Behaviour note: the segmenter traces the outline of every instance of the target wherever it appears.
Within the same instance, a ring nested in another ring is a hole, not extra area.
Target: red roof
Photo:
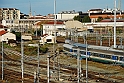
[[[114,22],[114,19],[104,19],[100,22]],[[124,22],[124,19],[116,19],[116,22]]]
[[[54,21],[50,20],[46,20],[48,21],[41,21],[36,23],[36,25],[46,24],[53,25],[54,25]],[[61,24],[61,25],[65,23],[61,21],[56,21],[55,25],[56,24]]]
[[[48,36],[48,34],[44,34],[40,37]]]
[[[45,24],[54,24],[54,21],[48,21],[50,22],[46,22]],[[56,21],[55,25],[56,24],[62,24],[64,23],[60,21]]]
[[[7,32],[3,30],[1,31],[0,32],[0,36],[4,35],[3,34],[7,33]]]

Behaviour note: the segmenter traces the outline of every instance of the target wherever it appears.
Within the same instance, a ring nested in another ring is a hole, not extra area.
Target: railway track
[[[14,67],[21,66],[21,64],[20,66],[21,62],[17,60],[11,59],[9,56],[5,55],[4,54],[4,59],[7,60],[11,61],[11,63],[6,63],[6,65],[10,65],[7,67],[11,67],[9,66],[13,67],[13,70],[6,68],[4,68],[4,72],[5,72],[4,74],[5,80],[11,81],[15,81],[15,83],[21,83],[22,79],[21,78],[21,72],[17,71],[14,71]],[[120,82],[114,80],[122,80],[123,82],[124,78],[118,77],[119,78],[111,76],[108,78],[112,78],[110,79],[112,80],[105,78],[105,74],[100,74],[100,76],[98,72],[88,71],[88,79],[91,80],[95,80],[96,82],[107,83],[114,83],[112,82],[119,83],[124,83],[120,81]],[[70,81],[76,82],[77,80],[77,76],[76,78],[77,72],[77,68],[75,67],[68,67],[68,66],[64,64],[60,64],[60,70],[58,70],[67,74],[75,73],[76,74],[72,76],[70,75],[67,80]],[[26,81],[23,83],[34,83],[34,76],[26,73],[24,73],[24,79],[25,77],[24,81]],[[37,63],[32,61],[33,62],[24,62],[24,64],[28,65],[26,66],[31,66],[35,68],[37,67]],[[40,61],[40,69],[47,68],[47,63],[42,61]],[[85,82],[85,70],[82,70],[83,76],[81,77],[82,83]],[[41,79],[40,77],[40,82],[45,83],[47,83],[47,79]],[[55,64],[56,68],[58,65],[57,61]],[[50,65],[54,65],[53,64],[53,62],[50,62]],[[54,67],[50,66],[50,69],[54,69],[52,68]],[[51,81],[51,83],[55,83],[57,82]],[[0,69],[0,73],[1,75],[1,71]],[[46,76],[45,76],[46,78],[48,77]],[[46,70],[45,72],[47,72]],[[57,71],[57,68],[56,69]]]

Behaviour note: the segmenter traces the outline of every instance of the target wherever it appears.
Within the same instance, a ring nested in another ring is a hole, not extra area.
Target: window
[[[120,61],[124,61],[124,57],[120,57]]]
[[[111,59],[111,55],[105,55],[105,58],[110,59]]]
[[[114,60],[118,60],[118,56],[112,55],[112,59]]]
[[[80,51],[80,54],[85,54],[85,52],[84,51]]]
[[[74,52],[77,52],[77,50],[74,50]]]
[[[103,54],[98,55],[102,58],[105,58],[105,55]]]
[[[47,39],[47,42],[52,42],[52,39]]]
[[[99,57],[99,54],[97,53],[93,53],[93,56]]]

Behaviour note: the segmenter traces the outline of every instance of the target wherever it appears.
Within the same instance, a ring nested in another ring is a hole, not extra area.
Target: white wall
[[[58,24],[60,25],[57,24],[56,27],[52,24],[44,24],[43,27],[43,34],[53,35],[52,34],[54,33],[54,30],[59,28],[63,29],[64,28],[65,30],[65,25],[61,24],[63,25]],[[59,31],[58,33],[60,33]],[[62,34],[62,33],[61,32],[61,34]]]
[[[80,15],[78,14],[80,13],[77,13],[73,14],[55,14],[57,15],[57,19],[67,20],[72,19],[76,16]]]
[[[16,40],[16,35],[12,33],[7,33],[5,34],[0,37],[0,41],[8,41],[10,39]]]

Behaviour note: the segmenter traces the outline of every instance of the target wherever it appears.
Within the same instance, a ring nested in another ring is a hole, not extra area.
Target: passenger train
[[[64,52],[69,55],[73,57],[76,57],[77,58],[78,53],[80,57],[80,59],[85,59],[87,56],[88,60],[90,60],[100,62],[109,64],[120,65],[124,67],[124,50],[116,49],[110,47],[102,46],[91,45],[78,43],[66,43],[62,46],[64,47]]]

